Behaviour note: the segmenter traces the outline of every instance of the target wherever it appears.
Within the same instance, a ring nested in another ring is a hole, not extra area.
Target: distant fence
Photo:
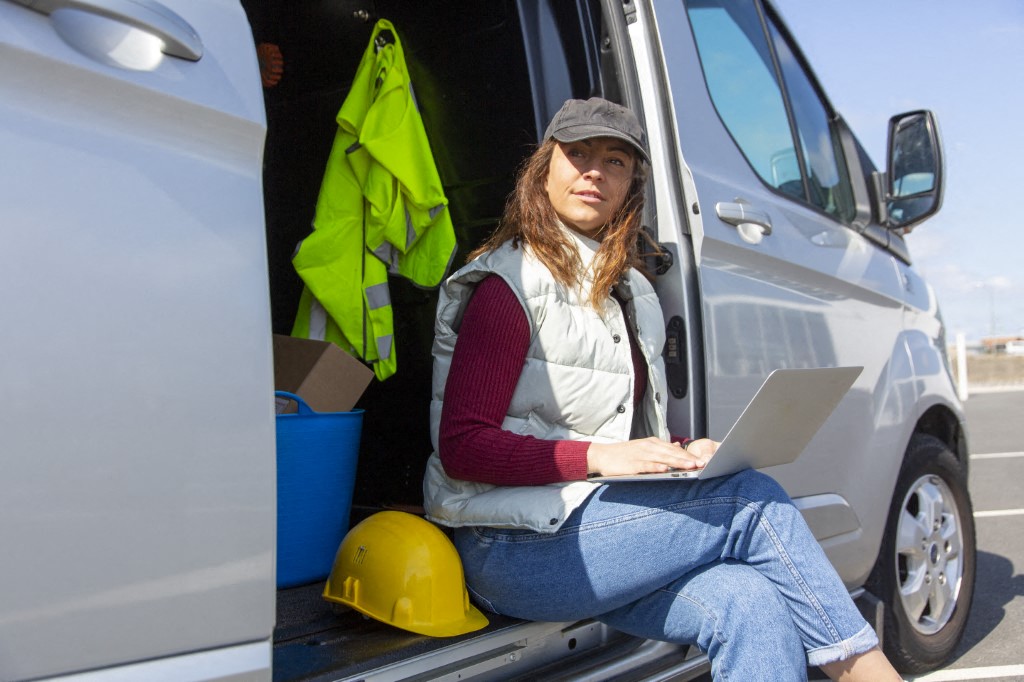
[[[967,354],[961,340],[958,338],[958,345],[953,358],[954,372],[960,398],[965,400],[971,392],[977,390],[990,390],[996,388],[1017,388],[1024,389],[1024,356],[997,353],[993,354]]]

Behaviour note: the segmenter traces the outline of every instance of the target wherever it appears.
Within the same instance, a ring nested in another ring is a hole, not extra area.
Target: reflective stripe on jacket
[[[562,439],[610,442],[629,440],[633,431],[633,364],[626,323],[632,319],[635,335],[648,366],[648,385],[637,420],[640,433],[669,439],[665,417],[666,381],[661,353],[665,342],[665,325],[659,302],[651,284],[638,272],[632,269],[616,289],[626,303],[626,314],[613,298],[607,298],[599,314],[590,303],[591,276],[586,277],[582,290],[570,290],[556,283],[544,265],[535,259],[527,248],[514,249],[509,244],[477,258],[452,276],[441,290],[435,327],[433,389],[430,419],[434,452],[428,462],[424,483],[424,505],[429,519],[448,526],[478,525],[532,529],[541,532],[556,532],[569,514],[599,485],[581,480],[540,486],[497,486],[453,479],[446,475],[438,454],[438,435],[446,380],[463,312],[476,284],[491,273],[502,277],[520,300],[529,322],[531,339],[524,366],[502,427],[513,432],[548,440]],[[566,230],[575,242],[588,273],[597,243]]]
[[[305,285],[292,335],[332,341],[371,364],[381,381],[396,371],[393,316],[387,278],[390,271],[425,287],[439,286],[454,256],[456,243],[446,199],[412,91],[401,44],[391,23],[381,19],[376,25],[349,92],[337,116],[337,130],[317,202],[313,233],[302,241],[292,262]],[[388,30],[394,42],[382,40]]]

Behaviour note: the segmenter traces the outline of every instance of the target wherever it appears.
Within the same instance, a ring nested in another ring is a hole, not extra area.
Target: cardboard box
[[[352,409],[374,376],[373,371],[333,343],[274,334],[273,339],[275,389],[297,394],[305,400],[315,412],[344,412]],[[278,398],[277,413],[296,411],[295,402]]]

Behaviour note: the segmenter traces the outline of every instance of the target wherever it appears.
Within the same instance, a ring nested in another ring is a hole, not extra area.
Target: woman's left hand
[[[686,451],[695,456],[698,464],[698,468],[703,468],[708,462],[718,449],[720,442],[712,440],[707,437],[688,442],[685,447]]]

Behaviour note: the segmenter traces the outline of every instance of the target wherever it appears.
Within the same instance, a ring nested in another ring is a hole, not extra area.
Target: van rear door
[[[233,0],[102,1],[48,2],[37,12],[13,0],[0,0],[0,291],[0,378],[6,395],[0,415],[0,576],[0,679],[19,681],[149,660],[126,676],[136,679],[206,679],[261,671],[269,679],[270,639],[274,621],[274,437],[271,352],[261,175],[264,111],[252,38],[242,8]],[[200,668],[181,654],[202,650]]]

